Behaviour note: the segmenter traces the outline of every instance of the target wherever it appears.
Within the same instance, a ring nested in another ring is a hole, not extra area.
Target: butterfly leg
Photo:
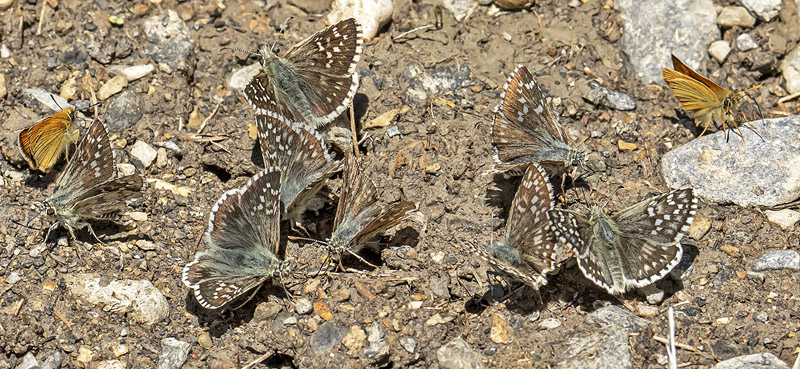
[[[234,308],[230,309],[231,310],[237,310],[241,308],[245,305],[251,300],[253,299],[253,298],[263,285],[263,282],[262,284],[258,284],[260,285],[254,289],[253,293],[251,293],[249,297],[242,303],[238,306]]]
[[[304,236],[308,238],[312,238],[310,234],[306,228],[301,224],[294,219],[290,219],[290,227],[294,232],[303,234]]]
[[[87,227],[89,231],[95,239],[99,242],[104,245],[106,245],[107,244],[98,238],[98,237],[95,233],[91,225],[89,224],[87,224]]]
[[[355,257],[363,263],[375,269],[379,268],[375,265],[369,262],[362,257],[356,253],[350,250],[347,250],[347,252],[351,255]]]

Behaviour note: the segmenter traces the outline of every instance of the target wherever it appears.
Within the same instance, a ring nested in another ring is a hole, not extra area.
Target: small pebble
[[[122,91],[128,85],[128,81],[125,76],[117,75],[109,80],[104,84],[100,87],[97,93],[97,98],[100,100],[105,100],[114,95]]]
[[[299,314],[302,315],[309,314],[313,309],[313,305],[310,300],[309,300],[305,298],[300,298],[296,303],[295,307],[295,311]]]
[[[539,324],[540,327],[544,329],[554,329],[559,327],[563,324],[556,318],[549,318],[542,320]]]
[[[758,45],[754,39],[750,34],[745,33],[740,35],[736,39],[736,45],[738,50],[743,52],[758,48]]]
[[[709,54],[716,60],[720,63],[722,63],[725,61],[731,50],[731,46],[730,46],[729,42],[723,40],[719,40],[711,43],[708,50]]]

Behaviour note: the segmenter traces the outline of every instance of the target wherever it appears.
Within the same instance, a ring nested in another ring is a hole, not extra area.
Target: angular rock
[[[417,346],[417,340],[412,337],[401,337],[399,340],[401,346],[408,352],[413,354],[414,353]]]
[[[23,99],[26,103],[26,105],[31,106],[34,104],[38,104],[45,107],[50,111],[55,112],[59,111],[67,107],[73,107],[73,105],[69,104],[67,100],[61,97],[57,94],[53,94],[42,89],[38,88],[27,88],[23,90]]]
[[[596,82],[592,81],[589,84],[590,91],[582,97],[583,99],[597,106],[602,106],[617,110],[625,111],[634,110],[636,107],[636,101],[626,94],[604,88]]]
[[[453,91],[468,86],[470,82],[470,69],[467,64],[461,63],[454,65],[448,64],[438,65],[431,69],[426,69],[416,62],[410,62],[406,67],[401,78],[404,84],[408,86],[404,94],[404,99],[408,105],[415,105],[431,97],[446,91]]]
[[[155,66],[152,64],[141,64],[143,65],[127,66],[121,65],[117,65],[111,66],[107,68],[108,71],[113,73],[122,75],[126,78],[128,82],[132,82],[141,78],[151,73],[155,70]]]
[[[112,96],[122,91],[123,88],[127,87],[128,83],[127,78],[123,75],[118,75],[108,80],[108,81],[100,87],[97,93],[97,98],[102,101],[107,99]]]
[[[380,28],[389,22],[392,18],[393,6],[392,0],[333,0],[331,3],[331,10],[327,17],[329,24],[335,24],[342,20],[349,18],[355,18],[362,27],[363,36],[365,40],[370,40],[374,38]]]
[[[708,202],[719,203],[734,203],[744,207],[752,205],[773,206],[792,201],[800,197],[800,176],[797,176],[797,168],[800,168],[800,116],[794,116],[750,122],[759,135],[757,135],[748,127],[741,127],[744,140],[734,133],[730,133],[730,140],[726,142],[724,131],[703,136],[674,149],[663,156],[661,171],[667,185],[672,189],[693,188],[696,195]]]
[[[711,56],[720,63],[722,63],[725,61],[731,50],[731,46],[730,46],[729,42],[722,40],[712,42],[709,46],[708,52]]]
[[[758,45],[754,38],[750,34],[744,33],[736,37],[736,46],[739,51],[747,51],[752,50],[758,48]]]
[[[149,17],[143,23],[144,32],[149,43],[142,51],[143,55],[159,63],[159,67],[166,72],[170,73],[174,70],[183,71],[188,77],[193,74],[196,61],[194,47],[195,42],[187,26],[175,11],[170,9],[159,15]]]
[[[443,0],[442,5],[446,10],[450,11],[453,16],[457,22],[461,22],[463,20],[468,16],[472,9],[474,5],[474,1],[468,0]]]
[[[295,309],[295,310],[298,314],[303,315],[310,313],[313,309],[313,305],[312,305],[311,301],[306,298],[301,298],[296,302]]]
[[[312,352],[317,353],[321,353],[329,351],[335,347],[348,333],[347,329],[331,322],[325,322],[313,333],[309,339],[309,345]]]
[[[581,338],[574,338],[570,340],[569,345],[559,358],[557,368],[572,369],[632,369],[633,365],[630,354],[630,350],[628,346],[628,333],[623,330],[617,329],[599,331],[587,337]]]
[[[760,353],[758,354],[754,354],[732,358],[718,363],[711,367],[711,369],[789,369],[789,366],[771,353]]]
[[[23,358],[21,363],[16,366],[16,369],[36,369],[40,368],[40,365],[38,361],[32,352],[27,352]]]
[[[162,345],[161,354],[160,352],[158,367],[160,369],[178,369],[182,367],[187,358],[191,348],[191,344],[176,339],[168,336],[161,341]]]
[[[738,6],[728,6],[723,8],[717,18],[717,24],[722,27],[732,27],[736,26],[745,27],[751,27],[755,25],[756,19],[748,12],[746,8]]]
[[[480,355],[471,349],[467,343],[463,339],[459,337],[444,345],[439,348],[436,353],[438,363],[440,368],[445,369],[477,369],[484,368]]]
[[[385,334],[382,329],[380,324],[378,322],[374,322],[366,327],[366,331],[368,346],[363,351],[365,357],[374,361],[379,362],[389,358],[389,345],[385,338]]]
[[[679,0],[666,2],[658,0],[618,0],[614,7],[620,11],[623,25],[622,47],[632,65],[633,74],[645,83],[663,83],[661,76],[661,67],[671,66],[671,52],[680,50],[679,56],[684,63],[696,70],[707,57],[707,45],[720,38],[719,30],[716,26],[716,13],[712,0]],[[697,71],[702,74],[704,70]]]
[[[781,0],[741,0],[742,5],[750,11],[766,22],[769,22],[776,17],[779,13],[781,9]]]
[[[125,369],[126,367],[125,363],[119,360],[106,360],[104,361],[98,362],[96,366],[93,368],[98,369]]]
[[[779,270],[783,269],[800,270],[800,254],[794,250],[775,250],[767,253],[760,258],[758,258],[750,269],[755,272],[760,272],[770,270]]]
[[[105,310],[121,313],[127,313],[134,319],[145,324],[154,324],[167,317],[170,309],[167,301],[163,294],[148,280],[105,280],[93,273],[69,275],[65,277],[68,290],[75,298],[79,298],[93,304],[103,304]]]
[[[157,156],[157,151],[151,146],[145,142],[140,140],[137,140],[132,147],[130,151],[131,159],[134,165],[139,165],[143,168],[148,168],[155,160]]]
[[[258,73],[261,68],[261,63],[255,63],[241,68],[232,73],[228,81],[228,87],[232,90],[243,90],[253,77]]]
[[[625,310],[614,305],[609,305],[596,310],[589,315],[585,322],[589,324],[594,324],[598,325],[604,329],[610,328],[621,329],[628,333],[636,333],[643,327],[650,323],[648,320],[637,316],[627,310]]]
[[[786,82],[786,89],[791,94],[800,93],[800,44],[788,54],[786,55],[781,64],[781,68],[783,76]]]
[[[143,107],[142,102],[136,93],[130,90],[126,90],[116,96],[108,106],[105,114],[106,118],[105,122],[110,132],[118,132],[131,127],[137,123],[141,118],[143,114]]]
[[[782,228],[786,230],[793,230],[797,225],[800,220],[800,212],[794,210],[788,209],[784,209],[776,211],[768,210],[764,211],[766,216],[769,221],[779,225]]]
[[[44,361],[41,365],[40,369],[57,369],[61,367],[62,357],[61,350],[57,349],[50,352],[44,360]]]

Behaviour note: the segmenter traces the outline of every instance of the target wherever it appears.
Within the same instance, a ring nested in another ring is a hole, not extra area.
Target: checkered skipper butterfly
[[[501,97],[502,103],[495,108],[495,117],[491,131],[492,141],[495,151],[495,171],[510,171],[514,173],[522,173],[529,163],[537,162],[554,174],[563,173],[572,167],[582,166],[585,158],[585,151],[574,148],[568,144],[568,139],[550,108],[545,96],[526,67],[519,65],[508,79]]]
[[[555,246],[549,226],[547,212],[552,209],[554,204],[552,187],[547,178],[547,174],[542,167],[535,163],[530,165],[524,174],[520,185],[512,202],[505,228],[504,240],[499,243],[492,243],[484,250],[479,249],[473,250],[496,269],[533,287],[537,288],[547,283],[545,274],[555,269]]]
[[[672,191],[649,199],[627,208],[612,216],[606,215],[600,207],[594,206],[588,219],[583,215],[572,211],[555,209],[548,212],[551,222],[551,226],[558,240],[575,252],[579,267],[585,276],[611,294],[621,294],[633,288],[639,288],[653,283],[668,274],[680,261],[683,251],[680,241],[694,219],[698,202],[691,189]]]
[[[143,183],[141,177],[136,174],[118,177],[113,154],[105,125],[100,120],[95,120],[79,144],[73,157],[67,164],[56,180],[56,189],[50,197],[38,206],[51,223],[50,231],[61,225],[69,231],[71,238],[75,239],[74,230],[87,227],[94,237],[98,239],[91,226],[86,220],[100,220],[111,219],[118,215],[125,206],[125,200],[139,196]]]
[[[359,76],[356,69],[363,47],[361,27],[353,18],[348,18],[318,32],[291,48],[284,57],[277,56],[272,50],[265,47],[260,52],[262,68],[244,89],[245,98],[257,109],[257,114],[265,115],[270,111],[279,113],[293,121],[302,121],[316,128],[331,122],[342,113],[350,105],[358,87]]]
[[[206,309],[217,309],[225,306],[236,298],[253,289],[261,286],[263,282],[284,270],[284,263],[276,256],[279,245],[279,190],[281,173],[277,167],[268,167],[251,177],[243,187],[232,189],[223,194],[211,209],[208,226],[204,235],[206,250],[196,252],[194,260],[185,266],[182,276],[183,283],[192,289],[197,300]]]
[[[302,123],[289,120],[277,113],[268,110],[265,115],[257,115],[256,119],[259,139],[265,166],[274,165],[281,169],[281,177],[280,199],[283,206],[282,211],[283,217],[294,221],[300,217],[309,203],[324,184],[326,180],[341,169],[342,163],[331,158],[321,136],[311,128]]]
[[[335,252],[340,253],[345,252],[354,253],[369,240],[375,236],[398,224],[403,220],[412,216],[416,207],[414,203],[409,201],[403,201],[394,204],[385,209],[379,204],[376,186],[363,172],[359,166],[355,157],[349,151],[345,156],[344,162],[343,183],[336,212],[333,231],[329,243]]]

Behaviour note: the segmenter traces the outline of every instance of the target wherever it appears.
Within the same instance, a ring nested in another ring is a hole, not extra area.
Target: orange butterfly
[[[738,126],[737,119],[740,115],[739,108],[746,91],[735,93],[729,89],[722,87],[699,74],[687,66],[673,54],[672,59],[674,70],[662,67],[662,77],[674,95],[684,108],[694,112],[696,126],[704,125],[701,137],[705,133],[712,121],[722,121],[722,131],[726,131],[726,122],[731,122],[741,137],[741,131]],[[752,87],[757,88],[762,85]]]
[[[31,169],[48,173],[64,153],[69,161],[69,146],[77,142],[81,130],[73,127],[76,112],[75,108],[65,108],[50,117],[41,120],[20,132],[18,141],[22,154],[28,162]]]

